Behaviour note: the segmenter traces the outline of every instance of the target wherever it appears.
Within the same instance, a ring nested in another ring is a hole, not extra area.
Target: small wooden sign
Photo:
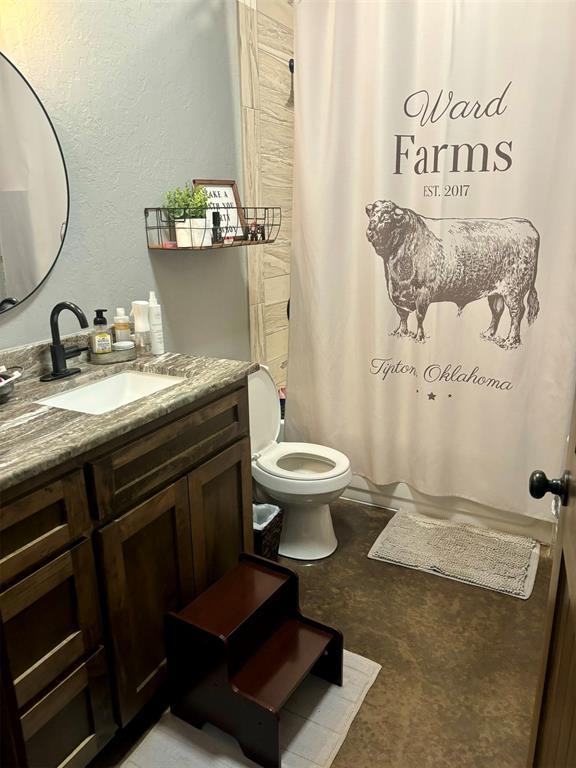
[[[194,186],[204,186],[208,192],[209,200],[206,215],[206,225],[211,231],[213,227],[212,213],[217,209],[220,214],[220,228],[223,238],[232,237],[236,240],[244,240],[246,223],[237,188],[236,182],[232,180],[193,179]]]

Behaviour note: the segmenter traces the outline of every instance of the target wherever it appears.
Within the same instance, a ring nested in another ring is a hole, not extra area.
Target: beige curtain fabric
[[[545,517],[549,506],[530,500],[527,489],[529,473],[540,466],[555,477],[563,468],[566,435],[576,381],[576,183],[575,2],[379,2],[302,0],[295,5],[295,175],[292,303],[288,385],[287,438],[323,443],[347,453],[354,471],[381,485],[403,480],[424,493],[463,497],[503,509]]]

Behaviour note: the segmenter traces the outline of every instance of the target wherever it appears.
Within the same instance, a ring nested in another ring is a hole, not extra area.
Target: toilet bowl
[[[260,498],[277,502],[284,510],[284,520],[279,554],[291,558],[305,560],[321,559],[333,553],[338,544],[333,528],[329,504],[340,496],[350,482],[352,475],[349,459],[342,453],[326,446],[296,442],[277,442],[281,420],[280,405],[276,386],[267,368],[262,367],[248,377],[250,428],[252,451],[252,476]]]

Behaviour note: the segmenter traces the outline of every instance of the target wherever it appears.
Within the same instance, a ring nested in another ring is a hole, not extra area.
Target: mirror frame
[[[56,254],[49,268],[43,278],[38,283],[33,290],[15,304],[8,307],[0,311],[0,319],[9,311],[18,308],[32,296],[42,287],[50,275],[56,264],[61,253],[66,237],[68,230],[70,214],[70,188],[68,172],[64,155],[61,144],[51,119],[47,111],[37,93],[28,80],[14,63],[0,50],[0,57],[14,69],[28,87],[38,103],[50,127],[58,148],[62,162],[66,186],[67,201],[66,210],[66,217],[64,231],[61,235],[60,245]]]

